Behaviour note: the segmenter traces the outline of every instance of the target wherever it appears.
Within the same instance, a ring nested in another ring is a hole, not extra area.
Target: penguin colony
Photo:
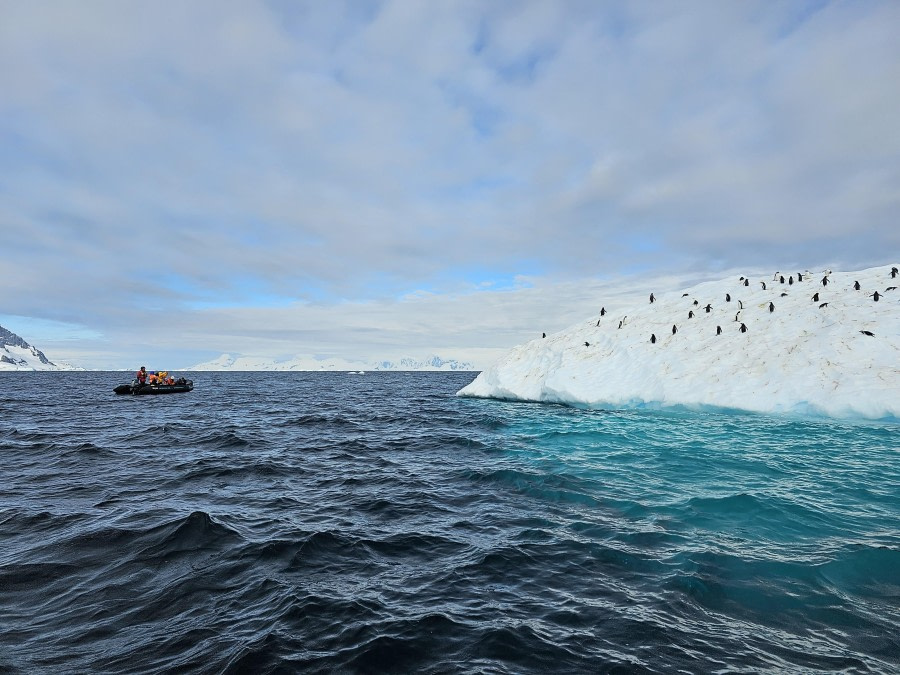
[[[819,309],[826,310],[829,306],[830,301],[835,301],[842,291],[829,288],[831,270],[823,270],[823,275],[816,285],[821,285],[824,290],[815,292],[811,297],[811,301],[817,304]],[[739,311],[734,317],[733,323],[739,324],[738,333],[745,334],[750,330],[747,324],[750,319],[740,316],[745,308],[743,299],[738,298]],[[790,274],[786,277],[777,271],[773,276],[772,281],[791,286],[795,284],[795,275]],[[885,293],[897,290],[897,286],[887,286],[883,292],[876,290],[865,296],[876,302],[885,297]],[[810,281],[811,273],[808,271],[796,273],[796,283],[801,284]],[[767,303],[763,303],[758,307],[772,314],[776,312],[776,306],[770,299]],[[682,293],[681,300],[688,298],[689,307],[700,307],[700,300],[689,297],[690,293]],[[900,269],[892,267],[884,274],[885,279],[893,279],[900,275]],[[661,307],[668,303],[662,301],[652,292],[649,296],[649,303]],[[655,333],[651,333],[649,342],[654,345],[659,342],[664,348],[666,341],[660,341]],[[750,287],[750,278],[741,276],[738,285],[746,288]],[[714,310],[711,302],[707,302],[702,308],[706,314],[711,314]],[[600,318],[595,325],[600,328],[603,318],[607,314],[605,307],[600,309]],[[868,337],[876,337],[872,331],[858,328],[857,332]],[[722,336],[725,332],[720,325],[715,325],[715,336]],[[772,292],[764,281],[759,281],[762,292]],[[852,287],[855,291],[863,290],[859,281],[855,280]],[[687,318],[692,320],[695,316],[693,309],[688,309]],[[677,325],[672,325],[671,333],[674,338],[678,332]],[[620,331],[625,325],[625,317],[617,323]],[[731,293],[725,293],[725,302],[732,302]],[[752,322],[760,322],[760,315],[754,313]],[[780,298],[789,297],[787,292],[780,292]],[[823,293],[833,299],[829,301],[822,298]],[[590,346],[587,341],[584,346]],[[705,330],[704,326],[699,330]]]

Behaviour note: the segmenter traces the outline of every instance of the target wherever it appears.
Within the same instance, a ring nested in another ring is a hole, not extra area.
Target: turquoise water
[[[601,411],[455,397],[474,374],[196,373],[191,394],[155,397],[115,397],[116,373],[0,374],[0,672],[490,672],[899,672],[900,657],[900,424],[856,423],[719,412]]]
[[[752,667],[896,670],[900,665],[900,426],[890,423],[851,423],[734,413],[663,413],[656,411],[594,411],[555,406],[484,401],[477,407],[498,425],[487,438],[519,463],[479,476],[482,481],[496,483],[530,501],[542,522],[525,537],[538,541],[563,536],[595,566],[597,586],[619,584],[629,615],[656,622],[668,631],[684,632],[687,643],[701,636],[722,646],[733,642],[733,654],[753,654],[745,664]],[[722,658],[721,664],[740,665],[741,659]]]

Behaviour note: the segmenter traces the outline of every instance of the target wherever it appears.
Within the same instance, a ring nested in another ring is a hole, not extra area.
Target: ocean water
[[[221,672],[579,673],[584,672],[899,672],[900,661],[900,425],[705,412],[607,411],[457,398],[472,373],[196,373],[193,393],[158,397],[115,397],[111,388],[128,379],[117,373],[0,373],[0,673]]]

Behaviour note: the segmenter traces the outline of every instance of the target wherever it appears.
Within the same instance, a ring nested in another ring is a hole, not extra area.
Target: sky
[[[81,2],[0,0],[0,323],[54,357],[88,368],[183,367],[226,353],[283,358],[298,354],[366,360],[438,355],[484,366],[516,344],[595,314],[606,299],[654,280],[687,283],[745,269],[858,269],[900,261],[900,2],[841,2],[665,2],[401,0]]]

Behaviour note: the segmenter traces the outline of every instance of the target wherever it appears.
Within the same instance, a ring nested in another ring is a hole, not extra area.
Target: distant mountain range
[[[444,359],[435,355],[424,359],[402,358],[397,361],[385,360],[373,362],[332,358],[326,359],[318,359],[312,356],[298,355],[286,360],[275,360],[262,357],[242,356],[233,356],[229,354],[223,354],[216,359],[183,369],[190,371],[474,371],[478,370],[473,364],[452,359]]]
[[[30,344],[16,334],[0,326],[0,370],[79,370],[69,364],[63,363],[55,363],[49,360],[43,352]]]

